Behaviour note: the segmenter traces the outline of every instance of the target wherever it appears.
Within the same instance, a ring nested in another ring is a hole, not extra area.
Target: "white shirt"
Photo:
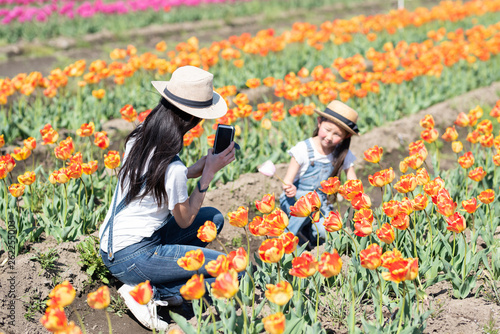
[[[288,151],[289,155],[295,158],[300,167],[299,173],[295,176],[294,182],[304,175],[306,171],[310,164],[307,145],[305,140],[298,143]],[[313,146],[314,156],[313,161],[324,163],[333,163],[333,152],[327,155],[323,155],[318,152],[311,138],[309,138],[312,148]],[[352,152],[349,149],[346,155],[342,169],[345,170],[353,166],[356,158]]]
[[[115,215],[113,226],[113,251],[114,253],[130,245],[137,243],[146,237],[150,237],[160,226],[177,203],[183,203],[188,199],[187,180],[187,167],[180,161],[176,161],[168,165],[165,177],[165,186],[168,202],[168,206],[159,208],[152,194],[148,194],[141,200],[135,199],[131,202],[121,211]],[[111,204],[103,224],[101,225],[99,233],[101,250],[108,252],[108,239],[109,227],[103,235],[104,228],[111,215],[113,207],[113,202],[116,197],[116,207],[128,191],[128,185],[126,181],[125,190],[120,185],[117,192],[114,193]],[[134,142],[132,138],[126,145],[124,161],[126,160]],[[145,166],[149,165],[149,158]]]

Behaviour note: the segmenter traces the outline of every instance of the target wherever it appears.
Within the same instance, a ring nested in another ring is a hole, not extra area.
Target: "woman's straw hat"
[[[172,74],[170,81],[152,81],[151,83],[160,94],[164,98],[183,111],[191,115],[204,119],[214,119],[225,115],[228,109],[226,102],[220,95],[213,90],[213,74],[194,66],[184,66],[175,70]]]
[[[359,135],[359,131],[356,123],[358,118],[358,114],[355,110],[338,100],[333,100],[335,101],[330,102],[324,111],[316,110],[314,111],[321,116],[333,122],[348,132],[354,135]]]

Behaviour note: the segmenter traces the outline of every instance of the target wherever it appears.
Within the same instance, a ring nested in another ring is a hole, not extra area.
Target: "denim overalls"
[[[333,170],[333,166],[332,163],[324,163],[314,161],[314,151],[310,137],[305,142],[307,146],[309,160],[310,164],[306,171],[294,184],[297,188],[297,192],[295,198],[286,196],[283,192],[280,197],[280,205],[282,210],[290,217],[288,227],[289,231],[295,234],[300,231],[304,224],[310,222],[310,218],[306,217],[296,217],[290,216],[290,206],[294,205],[296,200],[310,192],[316,190],[320,198],[322,204],[321,211],[326,217],[331,208],[328,203],[326,194],[318,190],[320,186],[320,182],[329,178]],[[326,239],[326,231],[323,225],[324,219],[322,215],[319,222],[314,224],[318,229],[321,238]],[[314,238],[318,235],[315,227],[311,227]]]
[[[112,213],[103,233],[109,228],[107,251],[100,250],[101,258],[111,274],[125,284],[134,285],[149,280],[153,288],[155,300],[160,300],[180,294],[179,290],[183,286],[193,273],[182,268],[177,264],[177,260],[182,257],[190,250],[202,249],[205,256],[205,263],[216,259],[222,253],[204,248],[207,244],[197,238],[197,230],[208,220],[213,221],[217,229],[217,233],[221,232],[224,222],[224,217],[217,209],[210,207],[202,207],[189,228],[181,229],[171,214],[168,215],[158,230],[154,232],[152,236],[144,239],[137,243],[126,247],[112,254],[113,230],[113,222],[116,215],[126,207],[125,195],[120,203],[115,207],[118,188],[118,184],[112,209]],[[203,267],[198,271],[204,274],[206,282],[212,283],[216,278],[211,278]]]

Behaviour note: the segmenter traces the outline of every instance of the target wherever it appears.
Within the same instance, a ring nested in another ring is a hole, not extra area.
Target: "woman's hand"
[[[297,193],[297,189],[295,185],[291,184],[283,184],[283,189],[286,196],[292,198],[290,197],[295,197],[296,193]]]
[[[206,158],[205,167],[203,171],[203,176],[206,173],[212,176],[218,171],[230,163],[235,160],[235,150],[234,146],[235,146],[234,142],[230,142],[232,143],[223,151],[218,154],[213,154],[213,149],[209,149]]]
[[[207,156],[204,156],[199,159],[199,160],[189,167],[188,168],[187,177],[190,178],[196,178],[202,175],[203,170],[205,166]]]

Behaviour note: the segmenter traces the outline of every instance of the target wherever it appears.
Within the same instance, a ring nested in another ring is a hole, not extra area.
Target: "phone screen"
[[[217,154],[223,151],[230,145],[231,141],[233,141],[234,137],[234,129],[232,126],[224,125],[219,124],[218,128],[217,129],[214,144],[214,154]]]

